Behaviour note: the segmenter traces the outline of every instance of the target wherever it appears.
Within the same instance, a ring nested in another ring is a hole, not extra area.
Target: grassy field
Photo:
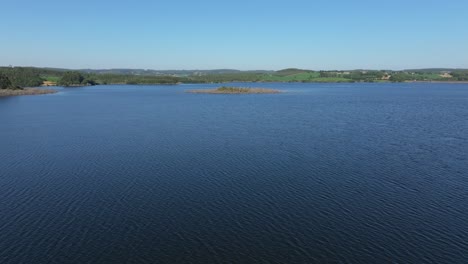
[[[424,74],[420,74],[419,78],[426,80],[445,80],[447,79],[442,77],[438,74],[432,73],[422,73]]]

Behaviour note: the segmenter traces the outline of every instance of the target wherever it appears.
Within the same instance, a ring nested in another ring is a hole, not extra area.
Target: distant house
[[[444,74],[440,74],[440,77],[445,78],[452,78],[453,77],[450,73],[446,72],[442,73]]]
[[[55,86],[58,84],[56,82],[48,81],[43,81],[42,87],[43,86]]]

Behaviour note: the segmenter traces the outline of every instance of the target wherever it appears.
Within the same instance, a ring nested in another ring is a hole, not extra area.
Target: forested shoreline
[[[317,71],[297,69],[286,69],[278,71],[246,71],[224,70],[202,71],[165,71],[159,72],[142,70],[138,71],[124,70],[105,71],[93,70],[73,70],[27,67],[0,67],[0,76],[2,76],[3,89],[18,89],[25,87],[51,86],[55,85],[67,87],[113,84],[167,84],[190,83],[216,83],[239,82],[316,82],[320,83],[327,82],[331,83],[348,82],[406,82],[410,81],[459,82],[468,82],[468,70],[446,69],[409,70],[403,71],[367,70],[339,71]]]

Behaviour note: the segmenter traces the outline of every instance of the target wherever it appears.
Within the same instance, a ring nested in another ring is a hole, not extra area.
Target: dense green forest
[[[82,86],[100,84],[174,84],[189,80],[186,78],[177,77],[171,76],[150,76],[146,75],[142,76],[138,75],[122,74],[103,74],[89,73],[77,71],[69,71],[65,70],[27,67],[0,67],[0,74],[6,76],[11,82],[13,86],[28,87],[36,87],[42,85],[44,81],[49,81],[61,86]]]
[[[11,85],[13,86],[28,87],[38,86],[42,84],[43,81],[38,74],[42,71],[34,68],[21,68],[17,67],[19,68],[1,68],[0,70],[0,74],[2,74],[7,77],[11,81]]]
[[[4,74],[0,74],[0,89],[12,89],[14,87],[11,82],[9,78],[5,75]]]
[[[454,80],[459,81],[468,81],[468,71],[453,71],[455,72],[451,72],[451,76],[452,75]]]
[[[355,70],[351,71],[314,71],[290,68],[278,71],[247,71],[225,70],[199,71],[156,71],[144,70],[145,74],[140,74],[140,70],[136,70],[133,75],[130,70],[79,70],[71,71],[63,69],[24,67],[0,67],[3,85],[7,84],[7,78],[10,87],[34,87],[42,85],[44,81],[63,86],[82,86],[102,84],[166,84],[189,83],[213,83],[236,82],[394,82],[417,81],[468,81],[468,70],[449,70],[445,69],[400,71]]]
[[[69,86],[82,86],[95,85],[96,83],[94,80],[94,76],[88,75],[90,74],[85,74],[85,76],[79,72],[75,71],[67,71],[60,77],[62,78],[57,78],[57,85],[68,87]]]

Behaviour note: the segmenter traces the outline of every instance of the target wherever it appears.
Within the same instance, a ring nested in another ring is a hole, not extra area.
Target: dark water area
[[[63,89],[58,94],[0,98],[0,263],[326,263],[468,263],[468,84],[241,84],[247,86],[281,89],[282,94],[231,95],[187,94],[183,90],[212,87],[216,85],[140,86],[103,86]]]

